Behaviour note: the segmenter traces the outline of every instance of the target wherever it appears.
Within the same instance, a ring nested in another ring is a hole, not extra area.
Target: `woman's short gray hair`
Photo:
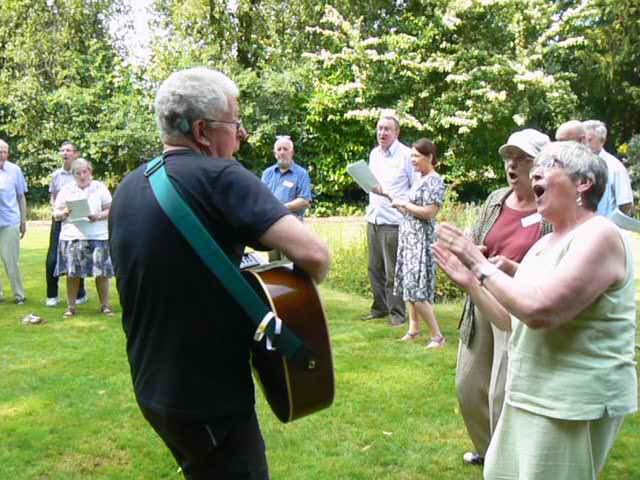
[[[81,157],[74,160],[71,165],[71,172],[74,173],[79,169],[83,167],[89,169],[92,173],[93,171],[93,167],[90,161],[89,161]]]
[[[160,86],[156,95],[155,104],[156,120],[163,143],[172,143],[178,139],[191,137],[191,125],[197,120],[205,118],[212,119],[218,119],[221,114],[226,113],[229,109],[229,97],[237,98],[239,94],[238,86],[234,82],[221,72],[204,67],[196,67],[190,69],[173,72]]]
[[[599,202],[606,188],[608,175],[608,169],[605,161],[597,155],[593,154],[587,146],[571,141],[564,141],[550,143],[539,153],[534,162],[534,168],[557,166],[564,169],[573,182],[590,181],[592,186],[589,190],[582,194],[583,206],[591,211],[596,211]]]

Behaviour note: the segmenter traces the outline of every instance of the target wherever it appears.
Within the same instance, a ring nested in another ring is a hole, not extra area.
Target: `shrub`
[[[315,217],[323,217],[336,216],[347,217],[364,215],[366,208],[366,204],[358,203],[359,204],[347,203],[339,203],[335,201],[325,200],[314,200],[309,211],[309,215]]]
[[[33,221],[34,220],[50,220],[52,216],[52,208],[49,202],[31,202],[27,199],[27,220]]]
[[[626,156],[626,161],[628,170],[632,185],[632,189],[634,193],[634,202],[636,206],[636,217],[640,213],[637,206],[640,202],[640,134],[638,134],[633,136],[625,147],[623,152]]]

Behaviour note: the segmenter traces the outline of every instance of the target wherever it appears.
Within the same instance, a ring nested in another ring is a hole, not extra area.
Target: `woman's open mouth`
[[[542,196],[543,196],[545,192],[545,188],[539,185],[534,185],[533,187],[533,191],[535,195],[538,199]]]
[[[518,175],[514,172],[509,170],[508,175],[509,180],[514,181],[516,181],[518,179]]]

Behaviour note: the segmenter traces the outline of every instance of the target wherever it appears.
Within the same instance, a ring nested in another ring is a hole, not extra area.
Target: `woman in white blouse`
[[[112,199],[111,194],[103,183],[92,179],[92,164],[85,159],[79,158],[73,162],[72,167],[75,183],[66,184],[57,195],[54,208],[54,218],[59,221],[63,221],[60,236],[60,241],[55,272],[56,276],[67,275],[67,288],[68,308],[64,314],[64,319],[76,315],[76,301],[80,282],[80,278],[95,277],[97,290],[102,313],[108,315],[113,314],[108,300],[109,294],[109,279],[114,274],[109,252],[108,235],[108,217]]]

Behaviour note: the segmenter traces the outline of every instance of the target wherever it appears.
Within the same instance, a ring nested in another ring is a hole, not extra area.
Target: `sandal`
[[[63,314],[63,318],[66,319],[70,318],[76,315],[76,311],[75,307],[68,307],[66,311]]]
[[[411,341],[416,339],[420,337],[422,333],[418,332],[407,332],[403,337],[398,340],[401,341]]]
[[[446,343],[446,337],[440,335],[436,337],[432,337],[430,342],[425,346],[425,349],[434,349],[443,347]]]
[[[109,316],[113,315],[113,312],[109,305],[102,305],[100,311],[103,314]]]

